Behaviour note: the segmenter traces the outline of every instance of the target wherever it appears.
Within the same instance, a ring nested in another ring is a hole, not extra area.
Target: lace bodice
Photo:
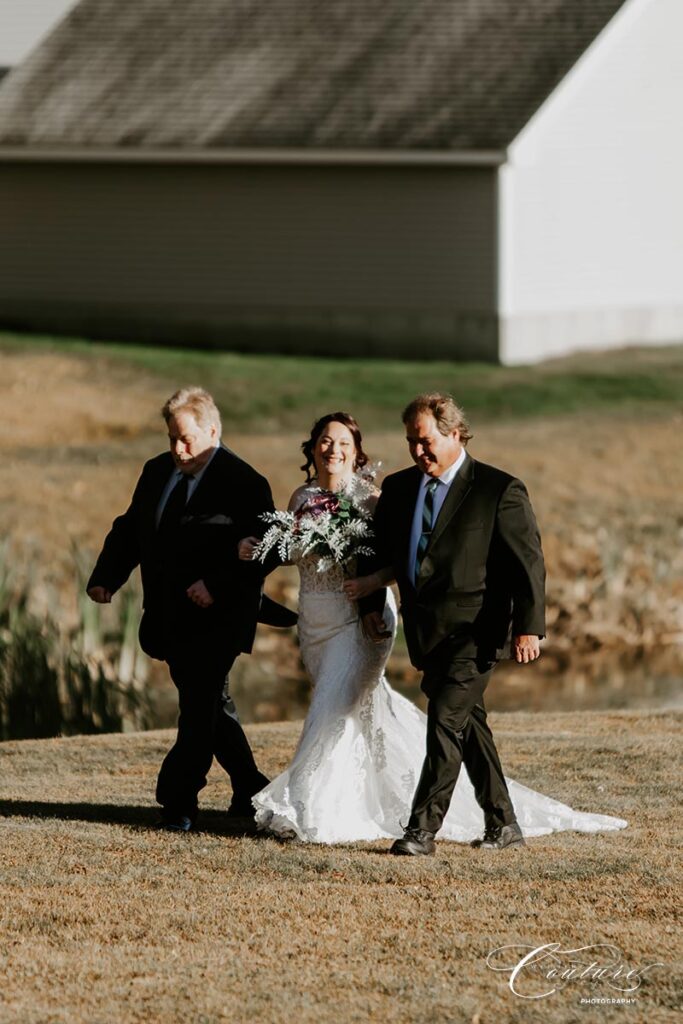
[[[352,559],[345,569],[338,564],[320,573],[317,568],[320,556],[311,554],[304,557],[296,557],[292,559],[299,569],[300,577],[300,592],[304,594],[343,593],[342,588],[345,579],[353,578],[356,573],[356,560]],[[313,495],[320,492],[316,481],[309,486],[302,489],[298,503],[298,508]]]
[[[351,578],[355,575],[355,560],[351,561],[346,571],[338,564],[323,572],[317,572],[317,565],[320,558],[316,555],[308,555],[295,561],[300,573],[300,593],[342,593],[342,586],[345,580]]]

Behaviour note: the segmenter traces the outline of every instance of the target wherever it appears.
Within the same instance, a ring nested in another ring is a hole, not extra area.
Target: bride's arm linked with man
[[[392,839],[391,854],[414,856],[434,854],[436,836],[492,851],[523,847],[525,837],[567,828],[588,831],[625,827],[624,820],[580,812],[505,778],[487,718],[483,696],[497,661],[510,655],[523,665],[536,660],[544,633],[544,562],[537,524],[525,486],[517,478],[472,458],[466,448],[472,434],[464,413],[449,394],[418,395],[402,413],[408,447],[414,466],[387,477],[377,492],[357,421],[346,411],[320,416],[303,444],[305,484],[294,489],[287,512],[276,513],[266,479],[221,443],[221,417],[210,393],[192,386],[176,392],[162,408],[170,450],[146,463],[127,511],[115,518],[87,587],[93,601],[107,603],[137,566],[141,568],[144,611],[140,628],[140,644],[150,656],[166,661],[179,698],[178,734],[160,769],[156,792],[163,830],[186,833],[197,827],[198,799],[214,757],[230,778],[233,796],[226,813],[233,822],[282,838],[321,843]],[[290,627],[298,616],[263,595],[264,576],[284,561],[296,563],[300,574],[298,627],[301,658],[313,684],[310,706],[292,762],[271,782],[258,768],[228,690],[228,674],[237,655],[251,652],[257,622]],[[409,654],[429,701],[427,715],[391,688],[384,673],[396,632],[397,610],[389,583],[397,582]]]

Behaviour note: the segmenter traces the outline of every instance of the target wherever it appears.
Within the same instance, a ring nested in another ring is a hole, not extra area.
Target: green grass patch
[[[82,339],[0,333],[0,351],[50,351],[86,360],[106,361],[158,380],[170,389],[192,382],[206,387],[215,395],[227,426],[242,431],[265,433],[301,428],[303,422],[339,408],[349,411],[361,419],[366,430],[396,429],[400,410],[417,392],[436,389],[450,391],[477,422],[588,414],[671,413],[683,404],[683,345],[663,348],[637,348],[606,353],[584,354],[529,367],[506,367],[477,363],[436,362],[253,355],[134,344],[91,342]]]

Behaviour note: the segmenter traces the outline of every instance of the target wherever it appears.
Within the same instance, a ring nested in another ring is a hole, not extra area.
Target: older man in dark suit
[[[449,395],[437,393],[417,397],[403,413],[409,450],[416,466],[385,478],[375,514],[376,570],[388,567],[399,585],[406,638],[412,663],[424,672],[422,687],[429,698],[426,756],[404,837],[394,843],[391,853],[407,855],[433,854],[434,838],[446,814],[463,762],[486,820],[484,836],[476,845],[497,850],[523,842],[485,711],[483,695],[497,660],[509,651],[510,637],[515,660],[528,664],[540,655],[539,639],[544,635],[544,563],[537,525],[524,484],[508,474],[471,458],[465,448],[471,436],[464,414]],[[362,601],[366,631],[373,637],[382,636],[381,595]]]
[[[162,411],[168,430],[170,450],[146,462],[127,511],[115,519],[89,581],[87,591],[95,602],[108,602],[138,564],[141,568],[145,607],[140,628],[140,644],[151,657],[166,661],[179,694],[180,712],[176,742],[164,760],[157,782],[157,800],[162,806],[162,828],[185,832],[194,827],[199,797],[214,755],[230,777],[234,794],[228,813],[233,817],[253,817],[251,796],[269,782],[258,768],[227,691],[227,674],[239,653],[251,651],[261,600],[263,568],[237,559],[237,542],[245,535],[262,534],[261,514],[274,509],[268,481],[221,443],[220,414],[211,396],[201,388],[184,388],[169,398]],[[291,624],[291,612],[276,624]]]

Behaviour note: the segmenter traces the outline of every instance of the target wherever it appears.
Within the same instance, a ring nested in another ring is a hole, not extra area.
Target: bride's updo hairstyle
[[[368,457],[362,449],[362,437],[360,429],[354,417],[347,413],[341,411],[325,415],[316,421],[312,427],[309,439],[303,442],[301,448],[306,460],[305,464],[300,467],[306,475],[306,482],[311,483],[315,473],[315,467],[313,454],[316,443],[327,425],[333,422],[338,422],[348,428],[354,440],[355,448],[354,470],[361,470],[368,462]]]

